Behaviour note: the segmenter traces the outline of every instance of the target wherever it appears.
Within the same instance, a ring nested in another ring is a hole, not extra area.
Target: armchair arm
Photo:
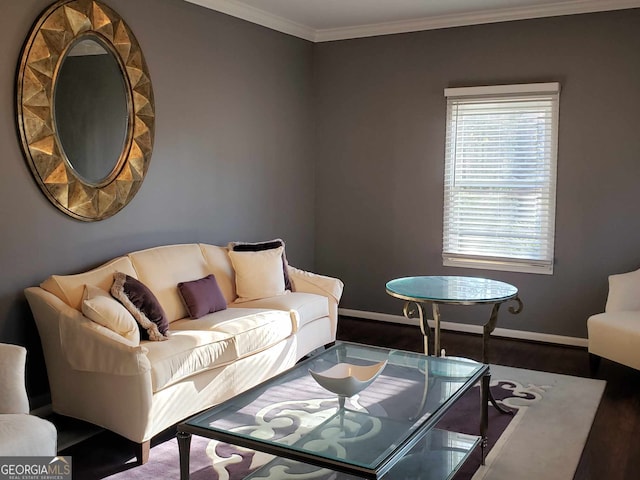
[[[0,343],[0,413],[9,414],[24,414],[29,413],[29,403],[25,385],[25,375],[26,349],[20,346]]]
[[[640,310],[640,269],[632,272],[621,274],[609,275],[609,292],[605,309],[605,312],[628,311],[635,311]]]

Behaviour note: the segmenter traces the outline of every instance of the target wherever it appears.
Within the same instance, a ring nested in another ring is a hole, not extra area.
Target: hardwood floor
[[[608,382],[579,465],[573,480],[637,480],[640,476],[640,372],[603,359],[595,377]],[[494,337],[491,341],[490,363],[578,376],[589,377],[589,358],[585,349],[520,341]],[[60,453],[73,456],[74,479],[98,479],[134,467],[131,457],[133,450],[132,444],[115,434],[105,431],[67,449]],[[418,327],[408,326],[350,318],[341,318],[339,324],[338,339],[348,341],[421,352],[423,347],[422,337]],[[457,333],[443,331],[441,341],[448,355],[469,357],[479,361],[481,354],[481,338],[477,335]],[[176,428],[171,428],[153,440],[152,446],[172,438]]]
[[[574,480],[634,480],[640,478],[640,372],[603,359],[594,377],[608,381]],[[588,352],[584,349],[537,343],[493,337],[491,341],[490,363],[584,377],[590,377]],[[349,318],[341,318],[339,323],[338,338],[343,340],[420,352],[422,348],[422,335],[417,327]],[[441,344],[446,349],[447,355],[468,357],[479,360],[481,356],[481,336],[442,331]]]

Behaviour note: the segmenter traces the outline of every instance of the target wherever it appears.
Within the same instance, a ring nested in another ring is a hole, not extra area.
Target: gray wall
[[[640,9],[606,13],[552,18],[430,31],[319,44],[315,48],[317,137],[316,268],[344,279],[346,286],[341,307],[400,315],[402,302],[385,295],[384,284],[392,278],[409,275],[436,274],[486,276],[518,285],[526,308],[518,317],[502,312],[500,327],[586,338],[586,317],[604,309],[608,275],[640,267],[640,222],[638,188],[640,184]],[[441,255],[445,113],[443,90],[447,87],[555,81],[562,83],[559,134],[555,271],[553,276],[442,267]],[[443,319],[480,324],[488,319],[487,308],[451,307],[442,310]]]
[[[154,152],[146,180],[132,202],[114,217],[97,223],[82,223],[60,213],[45,197],[31,175],[20,148],[15,125],[14,77],[22,46],[36,17],[50,4],[49,0],[1,1],[0,6],[0,43],[2,50],[0,77],[0,157],[3,165],[0,180],[0,216],[2,224],[0,239],[0,341],[22,344],[29,348],[28,379],[30,394],[36,396],[48,390],[37,331],[22,292],[25,286],[36,285],[52,273],[64,274],[81,271],[127,252],[167,243],[204,242],[222,245],[233,240],[256,240],[280,237],[286,240],[289,262],[307,269],[314,265],[314,173],[312,152],[312,44],[179,0],[106,0],[128,23],[141,45],[149,67],[155,94],[157,122]]]

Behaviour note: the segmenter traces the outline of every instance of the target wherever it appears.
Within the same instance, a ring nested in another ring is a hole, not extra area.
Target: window
[[[556,167],[559,90],[559,83],[534,84],[444,89],[447,102],[444,196],[443,265],[453,266],[549,274],[553,273]]]

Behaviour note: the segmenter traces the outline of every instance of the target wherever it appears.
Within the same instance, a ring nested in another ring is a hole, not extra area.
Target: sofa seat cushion
[[[204,331],[187,330],[169,332],[169,340],[162,342],[143,341],[142,343],[148,350],[147,356],[151,365],[152,392],[156,392],[189,376],[208,369],[230,363],[237,359],[232,336],[221,332],[211,331]]]
[[[20,414],[0,414],[0,451],[3,456],[55,456],[57,449],[57,431],[54,425],[50,422],[34,415]],[[20,475],[14,478],[24,478]],[[4,478],[11,478],[10,475]]]
[[[234,309],[241,307],[244,308],[255,308],[290,311],[296,312],[291,316],[293,323],[294,332],[299,330],[302,326],[319,318],[325,317],[329,316],[329,305],[327,297],[318,294],[298,292],[290,292],[283,295],[235,304],[231,304],[228,306]]]
[[[168,342],[141,342],[148,350],[147,356],[151,365],[152,388],[155,392],[197,373],[229,364],[239,359],[267,348],[288,337],[292,331],[292,324],[289,312],[270,310],[242,309],[234,309],[212,313],[196,319],[182,319],[171,323]]]
[[[619,312],[602,313],[591,316],[588,320],[587,324],[589,333],[617,340],[621,338],[637,339],[640,338],[640,311],[621,311]]]
[[[640,370],[640,358],[637,353],[640,342],[640,311],[620,311],[618,312],[601,313],[592,316],[587,320],[588,334],[588,350],[592,353]]]
[[[217,324],[216,329],[234,336],[238,358],[243,357],[272,346],[291,335],[294,331],[290,311],[260,309],[228,309],[229,313],[236,312],[236,317]]]

